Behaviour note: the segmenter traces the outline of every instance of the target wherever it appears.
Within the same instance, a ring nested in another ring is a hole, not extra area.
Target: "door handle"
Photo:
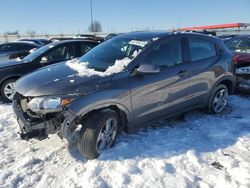
[[[184,77],[182,76],[188,75],[188,71],[184,70],[179,71],[177,74],[179,77]]]

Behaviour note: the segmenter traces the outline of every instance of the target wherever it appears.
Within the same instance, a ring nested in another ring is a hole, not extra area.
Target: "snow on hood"
[[[81,62],[77,59],[76,59],[69,61],[66,62],[66,65],[77,72],[79,76],[84,76],[89,77],[95,75],[103,77],[111,75],[115,73],[117,73],[122,72],[127,65],[133,60],[131,59],[126,57],[126,58],[120,60],[116,60],[114,65],[108,67],[106,71],[104,72],[97,71],[93,69],[89,68],[88,67],[88,62]],[[136,51],[136,54],[133,54],[133,57],[138,54]]]

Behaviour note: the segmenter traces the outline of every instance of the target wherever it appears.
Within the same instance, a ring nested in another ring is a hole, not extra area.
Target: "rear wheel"
[[[83,124],[83,125],[78,142],[78,147],[81,153],[89,159],[94,159],[98,157],[104,150],[110,148],[113,144],[116,138],[120,124],[120,121],[118,116],[116,112],[112,110],[108,110],[106,111],[98,111],[91,115],[90,116]]]
[[[208,106],[208,112],[212,114],[218,114],[222,112],[225,108],[227,104],[228,100],[228,88],[223,84],[219,84],[215,89],[210,98]]]
[[[11,79],[7,80],[2,84],[1,89],[1,94],[4,100],[4,101],[8,102],[12,102],[15,91],[15,87],[14,89],[15,85],[16,79]]]

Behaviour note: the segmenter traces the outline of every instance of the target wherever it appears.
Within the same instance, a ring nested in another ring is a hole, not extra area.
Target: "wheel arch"
[[[131,118],[128,111],[125,108],[118,104],[105,104],[107,105],[96,106],[92,108],[87,111],[86,111],[79,116],[78,119],[82,121],[83,120],[87,119],[90,115],[98,111],[102,111],[111,110],[115,111],[118,115],[121,121],[122,126],[121,128],[126,131],[127,131],[127,125],[131,120]]]
[[[214,85],[212,89],[212,92],[218,85],[222,84],[226,86],[228,90],[229,94],[233,94],[235,86],[235,81],[233,77],[231,76],[226,76],[221,78],[214,84]]]
[[[8,75],[8,76],[3,78],[3,79],[0,80],[0,88],[1,88],[3,83],[10,79],[18,79],[22,76],[18,75]]]

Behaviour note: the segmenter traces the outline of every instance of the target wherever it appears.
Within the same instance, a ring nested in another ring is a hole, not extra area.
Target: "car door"
[[[220,55],[221,55],[220,51],[216,45],[215,43],[210,40],[207,40],[198,36],[189,36],[187,39],[190,57],[190,60],[188,64],[187,70],[190,74],[190,91],[192,91],[192,94],[190,96],[190,106],[194,105],[198,105],[204,103],[204,105],[207,101],[206,100],[206,96],[210,90],[211,88],[211,84],[213,83],[213,79],[216,74],[217,71],[223,71],[223,69],[218,66],[214,66],[219,60]]]
[[[189,76],[186,70],[186,64],[184,61],[183,54],[184,48],[183,50],[182,39],[179,37],[173,37],[173,38],[165,40],[154,46],[152,51],[147,54],[142,60],[141,64],[151,64],[160,67],[160,72],[152,74],[147,74],[131,75],[130,78],[131,95],[131,99],[133,110],[134,121],[137,126],[141,125],[153,119],[159,118],[165,115],[169,114],[174,113],[186,107],[185,103],[188,93],[188,80]]]

